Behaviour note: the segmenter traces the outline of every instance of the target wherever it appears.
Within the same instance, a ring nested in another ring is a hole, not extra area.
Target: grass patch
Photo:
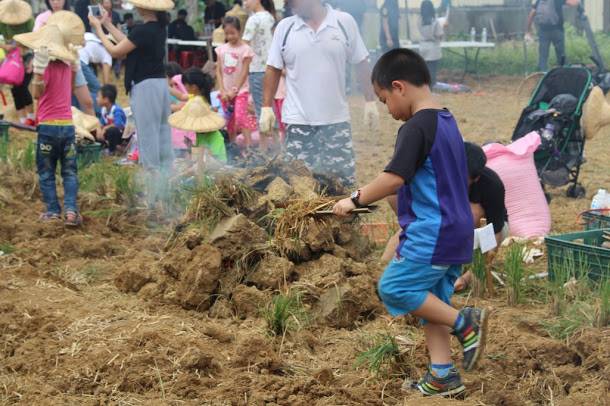
[[[556,339],[564,340],[570,337],[579,331],[587,327],[596,327],[596,311],[595,306],[587,302],[577,301],[566,306],[565,310],[561,316],[551,320],[542,322],[543,328],[548,332],[550,336]]]
[[[509,41],[497,42],[495,49],[484,50],[480,53],[478,71],[482,75],[494,76],[499,75],[522,75],[537,71],[538,61],[538,43],[527,44],[527,59],[525,55],[523,40]],[[591,50],[585,36],[579,33],[573,25],[565,24],[566,53],[569,64],[579,63],[584,64],[591,64]],[[462,55],[457,55],[444,51],[440,69],[451,72],[457,72],[462,71],[464,64]],[[598,32],[595,36],[600,51],[605,61],[610,61],[610,34]],[[555,53],[551,52],[549,60],[549,67],[557,64]],[[464,37],[452,36],[449,40],[465,39]]]
[[[307,322],[308,316],[301,299],[301,293],[297,291],[292,290],[285,293],[280,293],[273,297],[272,301],[263,311],[263,315],[267,323],[267,328],[270,334],[274,336],[284,336],[287,332],[297,330]]]
[[[519,304],[521,302],[523,295],[523,289],[522,280],[525,273],[525,269],[523,265],[523,255],[524,245],[515,243],[509,247],[505,257],[504,269],[507,280],[507,303],[512,306]]]
[[[389,376],[400,361],[401,355],[399,346],[395,338],[388,333],[382,333],[374,336],[368,340],[366,349],[358,354],[355,364],[356,368],[364,366],[375,376]]]
[[[603,328],[610,324],[610,278],[606,278],[599,283],[598,291],[599,295],[599,307],[598,312],[597,323],[598,327]]]
[[[8,243],[0,243],[0,251],[4,253],[4,255],[9,255],[15,252],[16,250],[16,249],[12,244]]]
[[[486,265],[485,256],[480,249],[476,249],[473,254],[473,263],[469,266],[473,276],[472,281],[472,290],[475,297],[481,298],[485,295],[486,277]]]

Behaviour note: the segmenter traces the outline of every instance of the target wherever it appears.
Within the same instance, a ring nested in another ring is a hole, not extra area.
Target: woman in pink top
[[[227,43],[217,48],[216,52],[218,57],[217,70],[217,81],[224,111],[233,113],[227,125],[231,141],[233,142],[240,131],[245,136],[247,148],[251,145],[251,133],[257,129],[256,117],[248,110],[250,95],[248,77],[250,64],[255,53],[241,38],[241,23],[237,17],[225,17],[223,24]]]
[[[70,10],[70,8],[67,0],[45,0],[45,3],[48,9],[48,10],[38,15],[35,21],[34,27],[34,31],[36,31],[46,24],[51,15],[55,12],[63,10]]]

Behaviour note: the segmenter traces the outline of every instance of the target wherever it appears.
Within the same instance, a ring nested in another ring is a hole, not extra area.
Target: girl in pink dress
[[[232,17],[225,17],[223,26],[227,43],[217,48],[216,53],[218,57],[217,68],[217,81],[220,92],[222,105],[225,112],[233,112],[227,124],[227,128],[232,143],[236,139],[236,135],[241,132],[246,140],[246,148],[252,144],[251,135],[257,128],[256,117],[248,111],[249,98],[250,98],[248,77],[250,64],[254,55],[252,49],[241,38],[241,25],[239,19]]]

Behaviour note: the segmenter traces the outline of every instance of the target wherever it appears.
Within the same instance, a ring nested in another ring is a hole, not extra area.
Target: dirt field
[[[403,353],[405,374],[416,379],[427,365],[421,331],[406,320],[390,320],[375,298],[374,283],[384,267],[376,261],[377,252],[357,261],[337,248],[296,271],[302,288],[312,288],[310,307],[315,312],[317,301],[330,287],[348,283],[355,295],[348,308],[356,314],[344,325],[333,325],[337,320],[313,321],[282,337],[269,336],[265,320],[255,309],[271,299],[270,291],[243,285],[236,286],[222,308],[218,299],[209,311],[197,306],[187,311],[188,297],[179,306],[163,284],[172,278],[156,279],[159,272],[186,273],[197,267],[220,268],[210,264],[218,253],[205,246],[168,252],[164,249],[171,228],[154,224],[152,216],[131,218],[89,217],[82,230],[67,230],[61,225],[40,225],[36,218],[42,209],[33,171],[8,172],[0,162],[0,242],[15,251],[0,258],[0,403],[32,405],[379,405],[607,405],[610,398],[610,329],[585,328],[563,341],[552,339],[542,325],[551,319],[548,305],[533,286],[524,304],[509,308],[502,290],[493,299],[475,300],[468,294],[457,297],[455,303],[485,305],[494,309],[486,355],[477,370],[462,375],[470,392],[465,401],[423,399],[417,394],[403,394],[396,366],[387,375],[376,377],[363,366],[355,367],[357,357],[371,337],[381,332],[408,337]],[[476,141],[508,140],[525,100],[516,96],[517,79],[506,78],[488,82],[470,95],[441,95],[442,102],[454,112],[467,139]],[[588,198],[570,201],[561,190],[552,191],[553,232],[581,229],[576,216],[589,206],[591,197],[599,187],[610,187],[610,130],[588,144],[582,179]],[[384,113],[381,133],[367,134],[356,120],[355,131],[359,181],[367,182],[381,170],[392,153],[395,132],[399,125]],[[178,296],[201,283],[200,274],[194,279],[181,279],[174,293]],[[25,146],[33,136],[11,132],[15,144]],[[82,194],[83,211],[96,209],[92,196]],[[544,257],[531,267],[532,272],[546,269]],[[361,100],[354,100],[354,117],[361,117]],[[374,221],[385,221],[386,212],[377,215]],[[455,345],[456,361],[460,353]]]

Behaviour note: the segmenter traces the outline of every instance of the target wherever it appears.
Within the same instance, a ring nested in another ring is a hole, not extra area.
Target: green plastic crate
[[[95,144],[77,146],[77,154],[78,164],[82,167],[87,166],[95,162],[99,162],[101,158],[102,146],[100,143],[93,143]]]
[[[610,216],[600,212],[589,211],[591,212],[585,212],[582,216],[584,223],[585,230],[592,230],[610,228]]]
[[[594,280],[599,280],[603,278],[610,278],[610,249],[601,246],[604,241],[603,236],[604,232],[610,233],[610,228],[558,235],[545,238],[547,248],[549,277],[553,279],[555,267],[560,266],[570,266],[572,272],[576,272],[576,270],[586,270],[590,278]]]

